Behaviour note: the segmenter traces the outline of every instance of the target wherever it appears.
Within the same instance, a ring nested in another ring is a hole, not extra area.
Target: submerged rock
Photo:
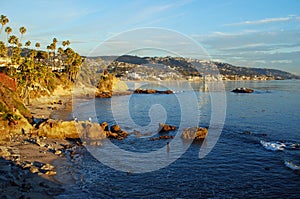
[[[171,136],[165,135],[164,136],[160,136],[156,138],[154,137],[150,138],[150,140],[154,141],[155,140],[168,139],[174,139],[175,136]]]
[[[193,139],[198,140],[203,139],[207,136],[208,132],[208,129],[207,128],[197,127],[192,127],[190,128],[184,129],[182,134],[182,138],[185,139]]]

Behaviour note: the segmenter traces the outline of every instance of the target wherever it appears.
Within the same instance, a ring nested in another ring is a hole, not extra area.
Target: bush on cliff
[[[5,86],[0,82],[0,114],[1,112],[0,118],[3,119],[8,119],[9,115],[11,115],[16,118],[18,118],[19,117],[15,116],[19,112],[20,115],[25,117],[29,122],[33,122],[31,120],[32,116],[30,112],[24,105],[19,97],[14,91],[9,88]]]

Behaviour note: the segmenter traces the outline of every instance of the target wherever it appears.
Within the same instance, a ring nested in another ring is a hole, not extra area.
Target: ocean
[[[106,140],[101,147],[87,146],[87,150],[82,154],[68,167],[74,171],[75,184],[65,185],[66,191],[56,198],[300,198],[300,190],[300,80],[283,80],[281,81],[229,81],[220,86],[215,90],[208,84],[189,82],[161,82],[157,83],[141,82],[127,82],[128,86],[132,89],[139,88],[153,88],[162,90],[171,89],[175,93],[170,95],[156,94],[152,95],[142,94],[136,94],[120,96],[114,96],[110,99],[78,100],[74,107],[74,112],[69,114],[85,120],[90,118],[94,121],[101,123],[105,121],[111,125],[118,124],[122,129],[131,133],[125,140]],[[183,128],[198,126],[209,127],[208,137],[203,141],[194,142],[184,141],[180,138]],[[175,139],[150,141],[150,137],[157,137],[162,134],[157,133],[158,123],[166,123],[175,126],[179,129],[166,135],[174,135]],[[254,89],[254,93],[234,93],[229,91],[237,87],[245,87]],[[133,135],[133,131],[138,132],[139,136]]]

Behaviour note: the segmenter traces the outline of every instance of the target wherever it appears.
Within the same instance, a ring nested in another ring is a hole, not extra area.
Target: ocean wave
[[[177,93],[183,93],[185,91],[181,90],[175,90],[172,92],[176,94]]]
[[[300,166],[299,166],[295,164],[290,161],[285,161],[284,164],[289,168],[293,170],[300,170]]]
[[[278,142],[268,142],[261,140],[260,142],[263,147],[268,150],[275,151],[283,151],[285,149],[286,145],[284,143]]]

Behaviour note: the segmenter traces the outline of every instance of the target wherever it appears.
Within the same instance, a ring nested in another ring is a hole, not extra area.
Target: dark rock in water
[[[162,91],[157,90],[156,93],[161,94],[173,94],[173,91],[170,90]]]
[[[119,125],[114,125],[110,127],[110,131],[113,133],[118,133],[122,131]]]
[[[121,140],[127,137],[129,133],[125,131],[122,130],[119,125],[114,125],[110,127],[110,131],[104,131],[106,132],[106,136],[109,138],[111,138]],[[108,130],[108,127],[107,128]]]
[[[151,89],[137,89],[133,91],[135,92],[133,93],[138,94],[173,94],[173,91],[170,90],[162,91]]]
[[[100,123],[102,124],[100,125],[104,131],[109,131],[109,127],[107,122],[102,122],[104,123]]]
[[[247,88],[234,88],[236,89],[232,90],[232,92],[239,93],[253,93],[254,91],[254,90]]]
[[[193,139],[198,140],[203,139],[207,136],[208,132],[208,129],[207,128],[197,127],[192,127],[190,128],[184,129],[182,134],[182,138],[185,139]]]
[[[163,132],[167,132],[176,130],[176,126],[172,126],[167,124],[161,124],[160,122],[158,132],[163,133]]]
[[[157,138],[152,137],[154,138],[150,138],[150,140],[154,141],[155,140],[168,139],[174,139],[174,136],[173,136],[163,135],[165,136],[160,136]]]

